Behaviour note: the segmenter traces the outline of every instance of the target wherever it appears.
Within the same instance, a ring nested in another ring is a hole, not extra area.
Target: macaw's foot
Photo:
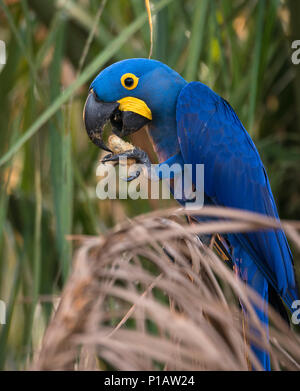
[[[135,147],[134,149],[118,154],[109,154],[104,157],[101,161],[103,163],[109,162],[113,162],[120,163],[120,161],[127,159],[127,162],[130,158],[131,159],[135,160],[136,164],[139,165],[139,166],[135,172],[128,177],[126,178],[122,178],[124,181],[129,182],[137,178],[141,173],[143,168],[142,165],[146,168],[148,172],[151,172],[151,163],[147,153],[140,149]]]

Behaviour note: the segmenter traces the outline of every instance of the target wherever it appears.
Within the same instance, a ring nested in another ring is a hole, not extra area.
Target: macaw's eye
[[[139,80],[139,78],[133,74],[129,73],[125,73],[121,78],[121,83],[125,89],[131,90],[137,87]]]
[[[132,87],[132,86],[134,83],[134,79],[129,77],[125,79],[124,82],[125,86],[128,87]]]

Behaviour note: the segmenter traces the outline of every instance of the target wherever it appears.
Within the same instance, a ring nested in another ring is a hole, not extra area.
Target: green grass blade
[[[192,30],[190,41],[189,50],[187,61],[187,65],[185,75],[185,80],[190,81],[197,80],[197,69],[203,45],[205,29],[205,24],[207,16],[208,9],[210,1],[208,0],[197,1],[195,12],[194,14]]]
[[[266,4],[263,0],[258,3],[258,14],[256,30],[254,54],[251,75],[250,100],[249,105],[248,128],[250,134],[253,134],[254,130],[255,113],[257,97],[257,93],[259,80],[259,73],[261,61],[262,51],[261,52],[262,46],[263,33],[264,25],[264,17]]]

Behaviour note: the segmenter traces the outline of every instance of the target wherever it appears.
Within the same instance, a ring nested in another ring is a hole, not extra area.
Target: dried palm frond
[[[260,365],[249,346],[253,342],[270,352],[273,369],[299,370],[300,366],[300,337],[270,308],[270,335],[268,340],[252,306],[261,299],[253,291],[237,278],[234,272],[210,248],[203,245],[196,234],[250,231],[262,229],[278,228],[278,221],[251,213],[221,208],[203,208],[196,213],[227,219],[195,225],[187,225],[186,220],[180,217],[189,212],[184,209],[161,211],[139,217],[100,237],[79,237],[81,243],[74,260],[73,271],[66,285],[58,308],[47,330],[33,366],[37,370],[111,369],[124,370],[247,370],[251,368],[261,369]],[[290,238],[300,244],[300,238],[293,224],[287,222],[284,226]],[[246,328],[240,300],[247,311]],[[255,328],[256,334],[249,332]]]

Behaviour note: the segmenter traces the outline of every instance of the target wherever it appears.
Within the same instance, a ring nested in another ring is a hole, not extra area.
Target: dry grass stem
[[[188,225],[182,216],[188,211],[174,209],[141,216],[100,237],[75,237],[82,240],[73,263],[73,270],[62,295],[60,304],[45,334],[42,344],[32,368],[38,370],[114,369],[119,370],[249,370],[249,364],[256,369],[262,369],[245,340],[253,342],[270,351],[273,369],[300,370],[300,337],[282,321],[275,311],[270,308],[270,337],[269,342],[252,306],[261,300],[253,291],[237,278],[232,270],[210,248],[203,245],[195,234],[249,231],[280,227],[279,223],[273,219],[241,211],[219,208],[202,208],[196,214],[222,218],[223,220],[194,225]],[[291,240],[300,243],[299,236],[292,224],[283,222],[282,224]],[[240,308],[239,299],[243,302],[248,314],[247,327],[243,327],[244,316]],[[255,326],[257,334],[249,332]]]

